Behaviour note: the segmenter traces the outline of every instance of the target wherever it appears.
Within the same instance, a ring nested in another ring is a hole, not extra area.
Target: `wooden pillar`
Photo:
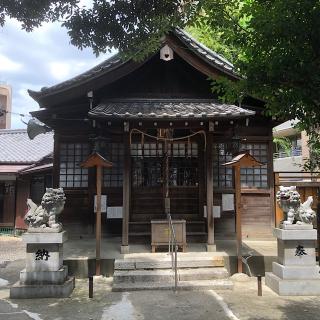
[[[199,176],[198,187],[199,207],[198,211],[199,215],[199,219],[202,220],[204,215],[204,208],[205,204],[206,192],[205,186],[206,186],[205,182],[206,176],[205,177],[206,172],[205,163],[205,150],[203,137],[200,138],[202,139],[198,139],[198,164]]]
[[[207,218],[207,229],[208,233],[207,246],[207,251],[215,251],[216,249],[214,242],[214,229],[213,206],[213,160],[212,156],[213,148],[213,132],[207,132],[206,159],[206,196]]]
[[[53,188],[57,188],[59,187],[60,179],[60,141],[58,134],[55,133],[54,136],[54,143],[53,162],[53,173],[52,171],[53,176],[52,178]]]
[[[96,258],[96,275],[99,276],[101,271],[101,256],[100,252],[101,244],[101,198],[102,176],[102,167],[107,168],[112,168],[112,163],[108,161],[97,152],[93,152],[80,166],[84,168],[91,168],[96,167],[96,191],[97,195],[96,204]]]
[[[270,197],[271,217],[271,226],[272,228],[276,226],[276,214],[275,193],[275,177],[273,165],[273,141],[269,139],[268,146],[268,162],[267,166],[268,174],[268,186],[270,190]]]
[[[262,163],[258,161],[251,155],[247,152],[242,152],[236,156],[229,162],[225,163],[224,166],[229,167],[233,167],[234,169],[235,180],[236,200],[236,232],[237,242],[236,240],[237,248],[237,272],[241,274],[243,270],[242,265],[242,235],[241,216],[242,212],[241,189],[241,167],[247,168],[250,167],[254,168],[255,167],[259,167],[263,165]]]
[[[96,275],[100,277],[101,269],[101,197],[102,167],[97,165],[96,170],[96,186],[97,190],[96,213]]]
[[[279,206],[276,200],[276,198],[274,195],[275,216],[275,227],[279,227],[281,221],[283,221],[284,217],[283,211],[282,210]],[[276,194],[279,189],[280,183],[280,179],[279,172],[275,173],[274,174],[274,194]]]
[[[121,253],[129,253],[129,224],[130,202],[130,186],[131,166],[130,143],[130,136],[129,132],[124,132],[124,156],[123,179],[123,209],[122,232],[122,238]]]
[[[240,165],[236,165],[234,168],[235,175],[235,179],[236,201],[236,222],[237,252],[237,270],[238,274],[243,272],[242,265],[242,234],[241,215],[241,211],[242,207],[241,202],[241,179],[240,181],[241,174],[240,169]]]

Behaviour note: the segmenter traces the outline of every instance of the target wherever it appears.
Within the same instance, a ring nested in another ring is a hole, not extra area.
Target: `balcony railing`
[[[284,151],[281,151],[273,154],[273,158],[276,159],[290,157],[300,156],[302,155],[302,151],[301,148],[294,148],[288,152]]]

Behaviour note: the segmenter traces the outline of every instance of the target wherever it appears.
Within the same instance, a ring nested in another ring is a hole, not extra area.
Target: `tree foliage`
[[[74,13],[74,11],[78,6],[79,0],[10,0],[1,0],[0,5],[0,25],[3,26],[7,18],[14,18],[22,23],[22,28],[27,31],[31,31],[35,28],[40,26],[44,22],[52,22],[57,21],[60,19],[64,19],[68,20]]]
[[[278,153],[279,152],[285,152],[286,155],[289,156],[291,155],[292,147],[292,143],[288,137],[275,137],[273,138],[273,142],[275,145]]]
[[[46,21],[61,21],[63,26],[67,28],[72,43],[79,48],[91,47],[96,54],[115,48],[126,54],[132,54],[141,50],[141,57],[157,49],[161,38],[171,30],[173,26],[184,27],[198,11],[199,4],[195,1],[171,0],[150,0],[146,1],[138,0],[92,0],[90,6],[81,6],[79,0],[60,1],[56,0],[5,0],[0,2],[0,24],[4,25],[6,17],[15,18],[23,23],[23,29],[31,31]]]
[[[63,26],[67,28],[72,43],[80,48],[92,47],[96,54],[114,47],[128,54],[133,54],[138,50],[141,57],[155,51],[162,36],[170,31],[173,26],[186,27],[200,40],[232,61],[237,71],[244,77],[236,83],[221,79],[214,86],[224,94],[225,99],[239,99],[247,94],[258,97],[266,102],[269,113],[281,119],[300,119],[300,126],[312,137],[311,142],[316,147],[318,140],[320,109],[319,87],[320,83],[320,2],[316,0],[158,0],[92,0],[92,6],[88,7],[80,6],[78,0],[59,1],[55,0],[2,0],[0,4],[0,25],[4,24],[7,17],[15,18],[23,23],[23,28],[29,31],[38,26],[44,21],[62,21]]]

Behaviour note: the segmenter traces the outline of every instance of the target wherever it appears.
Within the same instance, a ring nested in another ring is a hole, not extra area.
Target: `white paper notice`
[[[101,211],[102,213],[106,213],[107,211],[107,195],[101,195]],[[94,198],[94,212],[97,212],[97,195],[95,195]]]
[[[220,218],[221,216],[221,207],[219,206],[213,206],[213,217],[216,218]],[[207,215],[207,208],[208,207],[204,206],[204,216],[206,219]]]
[[[121,219],[123,216],[123,207],[121,206],[122,207],[118,206],[120,207],[108,207],[107,210],[107,218],[110,219]]]
[[[219,206],[213,206],[213,217],[216,218],[220,218],[221,216],[221,207]]]
[[[234,211],[234,194],[222,194],[222,211]]]

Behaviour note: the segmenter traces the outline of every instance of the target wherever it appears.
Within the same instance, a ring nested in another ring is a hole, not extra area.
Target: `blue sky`
[[[38,90],[45,86],[50,86],[70,78],[92,67],[107,58],[111,54],[101,55],[98,58],[93,54],[91,49],[80,50],[71,45],[66,29],[62,28],[58,23],[50,24],[46,24],[30,33],[21,30],[20,25],[16,20],[7,20],[6,24],[2,29],[0,26],[0,82],[11,86],[13,95],[12,107],[14,112],[27,114],[28,112],[39,108],[38,104],[28,95],[27,89]],[[20,121],[20,116],[12,115],[12,128],[22,128],[26,126]]]

